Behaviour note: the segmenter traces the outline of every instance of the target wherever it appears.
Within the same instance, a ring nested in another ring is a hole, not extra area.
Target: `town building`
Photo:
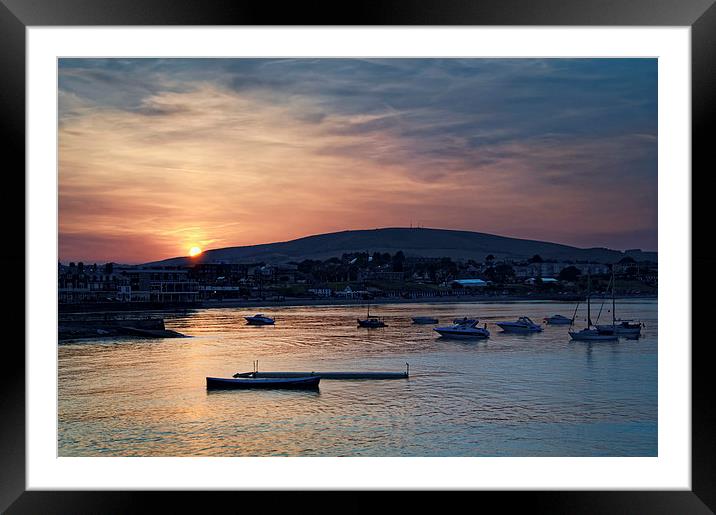
[[[317,297],[326,298],[331,297],[333,293],[332,289],[326,286],[322,286],[320,287],[316,287],[308,288],[307,292]]]
[[[457,279],[452,281],[452,284],[457,284],[463,287],[468,288],[481,288],[487,286],[488,282],[484,280],[475,278],[470,278],[466,279]]]
[[[100,266],[95,264],[86,266],[82,263],[70,263],[69,266],[58,265],[58,302],[64,304],[110,302],[128,302],[131,298],[131,288],[130,281],[124,276],[114,270],[111,264]]]
[[[131,288],[131,301],[136,302],[181,303],[191,303],[199,300],[199,287],[198,282],[189,277],[189,268],[173,267],[126,268],[120,272],[129,279]]]

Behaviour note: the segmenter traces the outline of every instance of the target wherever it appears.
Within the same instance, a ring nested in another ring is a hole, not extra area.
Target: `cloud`
[[[428,225],[599,246],[624,245],[624,232],[634,235],[633,246],[656,246],[656,66],[654,60],[488,60],[218,59],[60,61],[60,256],[82,255],[82,234],[87,236],[87,257],[133,262],[184,254],[191,245],[222,247],[284,240],[318,232],[380,226],[406,226],[412,221]],[[114,241],[121,235],[122,245],[99,244]]]

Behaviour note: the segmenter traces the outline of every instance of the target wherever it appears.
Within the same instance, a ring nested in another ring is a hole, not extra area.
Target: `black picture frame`
[[[13,307],[25,302],[24,275],[31,273],[25,266],[25,226],[14,222],[25,209],[25,28],[32,26],[139,25],[450,25],[691,26],[692,62],[692,170],[700,170],[699,175],[692,172],[692,276],[707,272],[716,262],[694,236],[705,230],[710,213],[696,211],[696,196],[709,194],[704,186],[706,171],[716,169],[710,138],[716,116],[716,7],[713,0],[497,0],[482,1],[440,0],[421,1],[389,0],[343,4],[339,2],[273,3],[170,0],[0,0],[0,134],[2,138],[6,238],[15,244],[0,256],[7,282],[6,287],[11,293]],[[0,510],[9,513],[132,513],[152,510],[153,501],[161,502],[162,511],[189,511],[195,503],[214,509],[223,502],[234,511],[243,507],[254,509],[267,499],[265,493],[227,492],[116,492],[25,491],[25,368],[24,329],[12,324],[12,314],[0,364],[1,393],[0,398]],[[498,502],[501,509],[529,506],[532,512],[567,513],[712,513],[716,508],[716,442],[714,430],[715,411],[711,399],[709,340],[692,335],[692,356],[692,491],[477,492],[478,499]],[[692,283],[693,320],[704,319],[707,303],[697,303],[697,294],[706,288]],[[302,493],[285,493],[271,495],[272,506],[278,501],[302,502]],[[351,495],[350,511],[373,509],[362,497]],[[415,492],[410,498],[420,503],[427,492]],[[12,327],[20,334],[12,338]]]

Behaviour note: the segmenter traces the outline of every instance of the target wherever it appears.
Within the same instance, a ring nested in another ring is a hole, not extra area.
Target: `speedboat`
[[[579,331],[569,331],[569,334],[572,340],[583,341],[618,341],[618,335],[614,332],[609,332],[607,331],[603,332],[598,329],[592,328],[585,328]]]
[[[482,328],[478,326],[479,321],[476,319],[467,319],[459,321],[461,323],[456,323],[451,326],[433,328],[433,330],[439,333],[442,337],[453,338],[488,338],[490,333],[485,324]]]
[[[519,317],[517,321],[509,322],[511,321],[499,322],[495,324],[502,328],[504,332],[522,333],[539,332],[543,330],[541,325],[533,323],[529,317],[523,316],[524,317]]]
[[[262,314],[258,314],[248,317],[244,317],[249,325],[273,325],[275,322],[275,320]]]
[[[613,332],[620,336],[635,338],[640,336],[641,329],[644,325],[639,322],[635,322],[631,320],[619,320],[621,321],[616,321],[614,325],[598,325],[596,326],[599,331],[607,334]]]
[[[412,317],[412,320],[414,324],[436,324],[438,323],[438,319],[434,317],[424,316],[419,316],[417,317]]]
[[[573,323],[573,319],[568,318],[564,316],[558,314],[550,317],[544,318],[544,322],[550,325],[569,325]]]

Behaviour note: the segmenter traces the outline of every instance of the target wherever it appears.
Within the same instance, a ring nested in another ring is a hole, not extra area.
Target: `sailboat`
[[[615,312],[615,279],[614,270],[612,266],[612,325],[597,325],[596,328],[600,333],[611,334],[615,334],[619,336],[624,336],[630,338],[638,338],[640,335],[641,329],[643,325],[641,322],[635,322],[632,320],[617,320]]]
[[[357,319],[358,326],[366,328],[376,328],[385,327],[385,323],[381,318],[370,315],[370,307],[368,304],[367,313],[367,317],[364,319]]]
[[[587,277],[588,282],[587,297],[587,327],[579,331],[570,330],[569,334],[573,340],[584,341],[618,341],[618,335],[613,331],[607,331],[601,332],[600,330],[593,326],[591,318],[591,306],[590,302],[591,290],[591,279],[589,273]]]

